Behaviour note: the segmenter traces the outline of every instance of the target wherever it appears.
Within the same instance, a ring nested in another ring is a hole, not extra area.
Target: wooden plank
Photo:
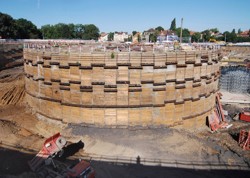
[[[199,66],[195,66],[194,69],[194,79],[196,80],[200,79],[200,78],[201,74],[200,76],[201,72],[201,67]]]
[[[152,117],[152,124],[158,126],[164,125],[164,121],[166,120],[165,117],[165,107],[155,107],[153,108]]]
[[[148,126],[152,125],[152,108],[142,108],[141,115],[141,125],[145,127]]]
[[[130,108],[129,111],[129,125],[132,126],[139,126],[143,125],[141,123],[141,112],[139,108],[133,109],[135,108]]]
[[[98,126],[102,127],[105,126],[105,117],[104,119],[105,110],[103,109],[94,109],[94,108],[91,110],[92,112],[94,123],[97,127]]]
[[[81,75],[81,85],[84,86],[91,86],[92,84],[92,70],[88,70],[82,69],[81,71],[80,69]]]
[[[141,105],[152,105],[153,103],[153,99],[152,95],[153,89],[153,84],[142,84],[141,100]]]
[[[153,81],[154,73],[154,71],[153,66],[143,66],[143,68],[141,72],[141,81]]]
[[[69,78],[70,72],[69,74],[69,69],[65,69],[61,68],[60,71],[60,78],[62,83],[68,83],[69,82]]]
[[[117,125],[123,127],[127,127],[128,125],[128,116],[129,112],[128,109],[117,109]]]
[[[120,84],[118,85],[117,86],[117,105],[120,106],[128,106],[128,101],[129,103],[128,98],[128,84]]]
[[[176,99],[175,96],[175,82],[170,82],[166,84],[166,101],[174,101]]]
[[[116,113],[116,109],[105,109],[105,116],[104,117],[105,125],[110,126],[116,125],[116,118],[117,114]]]
[[[153,77],[154,83],[165,83],[166,81],[166,73],[167,69],[154,69]]]
[[[105,76],[104,74],[105,81],[105,85],[116,85],[117,77],[117,70],[115,69],[105,69],[104,72]]]
[[[117,72],[117,81],[128,81],[129,80],[128,75],[128,67],[126,66],[119,66]]]
[[[70,66],[70,70],[69,68],[70,72],[70,80],[76,81],[80,81],[81,78],[79,66]]]
[[[153,104],[156,105],[164,105],[165,97],[166,92],[164,91],[154,91],[153,94]]]
[[[91,106],[93,101],[92,102],[93,96],[92,92],[82,92],[81,99],[81,100],[82,105],[86,106],[84,105]]]
[[[194,78],[194,65],[192,64],[187,64],[187,67],[185,69],[185,79],[189,79]]]
[[[104,68],[102,67],[93,67],[92,73],[93,72],[92,78],[92,82],[103,82],[103,84],[105,80],[104,73]]]
[[[81,104],[81,96],[82,92],[73,90],[71,90],[70,94],[71,92],[71,102],[69,103],[77,104]]]
[[[129,92],[129,105],[132,106],[139,106],[141,103],[141,92]]]
[[[130,69],[129,72],[129,78],[130,84],[141,84],[141,70],[135,69]]]
[[[102,85],[94,85],[93,88],[93,105],[102,106],[104,105],[104,86]]]
[[[117,104],[117,93],[115,92],[105,92],[104,95],[105,96],[104,101],[104,105],[109,106],[116,106]]]
[[[176,78],[176,65],[169,65],[167,66],[166,75],[166,80],[175,80]]]
[[[176,80],[179,81],[184,81],[185,75],[185,68],[177,68],[176,71]]]

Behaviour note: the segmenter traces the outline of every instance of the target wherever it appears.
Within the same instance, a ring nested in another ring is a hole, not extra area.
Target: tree
[[[47,25],[42,26],[41,28],[43,39],[49,39],[54,38],[54,26],[52,25],[47,24]]]
[[[242,32],[241,28],[238,29],[238,34],[241,34]]]
[[[155,32],[154,34],[150,34],[149,37],[149,41],[152,42],[156,42],[157,40],[157,36]]]
[[[37,29],[37,28],[32,22],[22,18],[15,20],[15,37],[19,39],[34,39],[41,38],[42,36],[41,31]]]
[[[210,31],[214,33],[218,33],[219,32],[218,28],[213,28],[208,31]]]
[[[186,28],[185,27],[182,31],[182,37],[190,37],[190,31]],[[175,30],[178,37],[179,36],[180,38],[181,29],[180,27]]]
[[[171,23],[170,30],[175,31],[176,29],[176,19],[174,18]]]
[[[74,24],[74,38],[81,39],[83,38],[84,30],[85,32],[84,25],[80,24],[76,24],[75,26]]]
[[[133,36],[138,32],[136,31],[132,31]]]
[[[99,34],[99,28],[97,27],[93,24],[87,24],[89,25],[84,25],[85,33],[84,31],[83,39],[86,40],[98,40]]]
[[[191,36],[192,43],[193,42],[199,42],[199,41],[201,37],[201,33],[197,32],[195,33]]]
[[[237,36],[234,28],[231,33],[231,42],[235,42],[233,43],[237,42]]]
[[[15,22],[14,20],[10,15],[6,14],[0,12],[0,34],[1,38],[6,38],[6,39],[10,38],[14,38],[14,30],[15,32],[14,27]]]
[[[154,29],[160,32],[165,30],[164,29],[164,28],[160,26],[159,26]]]
[[[201,32],[202,34],[202,36],[205,41],[209,41],[211,37],[211,34],[209,29],[205,30]]]
[[[108,41],[113,41],[114,39],[114,33],[110,32],[108,35]]]

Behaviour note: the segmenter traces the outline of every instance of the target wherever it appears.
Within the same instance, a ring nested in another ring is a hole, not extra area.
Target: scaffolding
[[[230,67],[225,67],[221,68],[220,87],[221,90],[224,90],[233,93],[237,93],[246,94],[246,93],[250,94],[250,70],[245,67],[235,66],[228,66]]]

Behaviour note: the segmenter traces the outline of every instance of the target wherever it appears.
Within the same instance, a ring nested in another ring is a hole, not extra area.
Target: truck
[[[82,160],[81,159],[73,164],[64,163],[64,162],[54,159],[55,157],[59,157],[63,155],[64,151],[62,149],[66,147],[67,143],[66,138],[62,137],[60,133],[56,133],[56,134],[52,136],[45,140],[45,141],[42,148],[34,158],[28,162],[30,169],[34,172],[41,177],[48,178],[94,178],[95,176],[95,172],[94,170],[88,161]]]

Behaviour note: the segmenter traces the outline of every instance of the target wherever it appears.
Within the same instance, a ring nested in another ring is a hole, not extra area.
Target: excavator
[[[60,133],[58,133],[54,135],[45,140],[45,141],[42,148],[34,158],[28,162],[30,169],[34,172],[41,177],[48,178],[55,178],[53,177],[60,178],[94,178],[95,176],[95,172],[93,168],[91,166],[89,162],[80,159],[77,163],[70,165],[68,165],[62,162],[55,159],[53,159],[57,156],[61,157],[64,153],[63,149],[66,145],[67,143],[66,138],[62,137]]]

